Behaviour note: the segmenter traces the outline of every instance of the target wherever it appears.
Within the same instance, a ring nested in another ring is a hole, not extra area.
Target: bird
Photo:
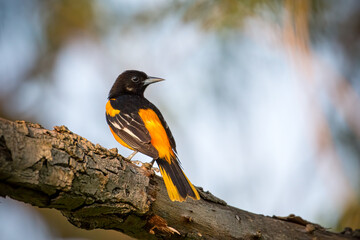
[[[134,70],[126,70],[117,77],[108,95],[108,100],[106,104],[106,120],[115,139],[122,145],[134,151],[127,159],[131,160],[134,155],[139,152],[144,154],[152,158],[151,167],[156,160],[165,184],[170,200],[175,201],[183,202],[189,197],[198,201],[200,197],[198,192],[186,176],[182,169],[180,161],[177,154],[176,145],[174,138],[167,123],[158,108],[144,97],[144,90],[151,84],[165,80],[157,77],[151,77],[142,71]]]

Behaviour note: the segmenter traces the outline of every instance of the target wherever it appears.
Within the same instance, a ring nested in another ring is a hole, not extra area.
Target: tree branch
[[[65,126],[55,127],[52,131],[43,128],[39,125],[21,121],[13,122],[0,118],[0,196],[5,196],[40,207],[58,209],[74,225],[80,228],[91,229],[97,228],[118,230],[130,236],[141,239],[173,238],[178,239],[334,239],[352,239],[351,234],[347,235],[329,232],[318,225],[307,222],[298,217],[292,216],[284,218],[277,218],[254,214],[229,206],[223,201],[206,192],[199,189],[202,199],[198,201],[188,200],[182,203],[169,201],[162,179],[145,168],[139,167],[125,160],[122,156],[118,155],[116,149],[107,150],[99,145],[95,145],[84,138],[71,132]]]

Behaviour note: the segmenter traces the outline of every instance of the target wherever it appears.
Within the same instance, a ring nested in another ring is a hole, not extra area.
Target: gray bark
[[[346,235],[327,231],[318,225],[307,222],[299,217],[291,216],[283,218],[265,216],[251,213],[230,206],[210,193],[205,192],[198,188],[202,200],[196,201],[190,199],[182,203],[169,201],[165,187],[161,178],[153,174],[152,170],[137,166],[127,161],[117,153],[116,149],[105,149],[99,145],[95,145],[84,138],[73,133],[63,126],[48,130],[43,128],[39,125],[22,121],[13,122],[0,118],[0,196],[5,196],[43,208],[56,208],[74,225],[80,228],[89,229],[97,228],[118,230],[130,236],[140,239],[263,239],[349,239],[356,238],[351,234]]]

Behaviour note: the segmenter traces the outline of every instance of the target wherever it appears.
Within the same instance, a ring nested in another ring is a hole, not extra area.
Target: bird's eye
[[[139,78],[135,76],[131,78],[131,81],[135,83],[139,81]]]

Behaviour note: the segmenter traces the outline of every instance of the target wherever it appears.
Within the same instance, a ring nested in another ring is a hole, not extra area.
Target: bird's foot
[[[152,166],[150,163],[142,163],[142,167],[148,169],[146,170],[151,170]]]

